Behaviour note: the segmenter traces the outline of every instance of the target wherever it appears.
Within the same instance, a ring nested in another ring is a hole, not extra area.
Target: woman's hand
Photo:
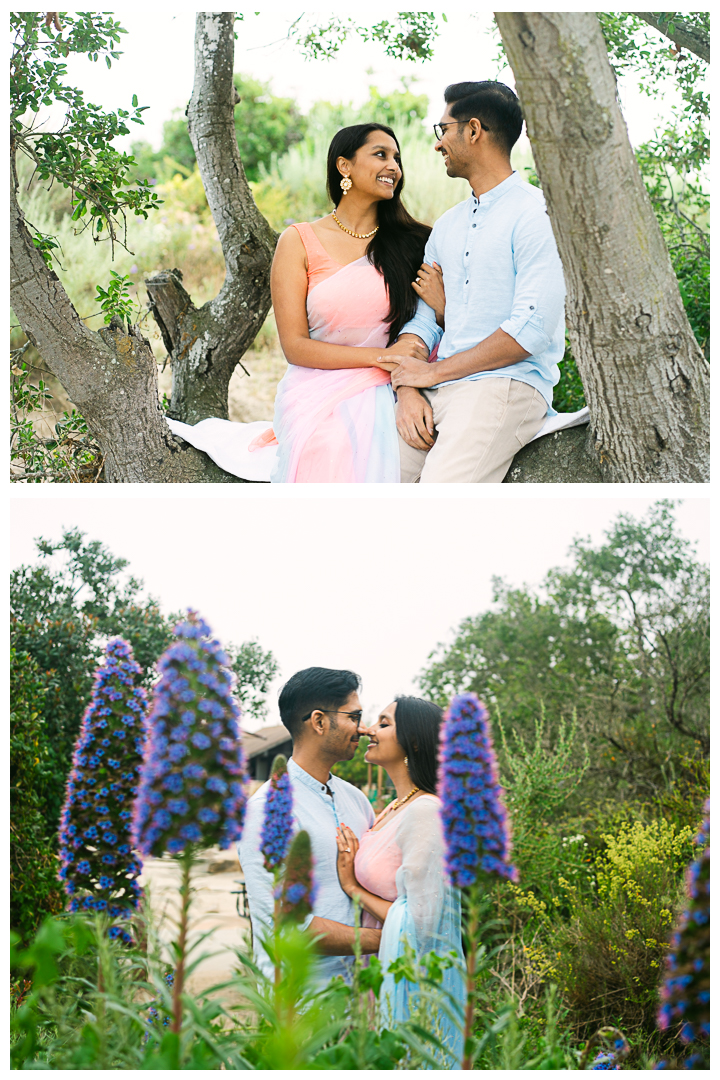
[[[434,261],[431,268],[428,264],[423,263],[412,286],[417,295],[435,311],[436,319],[439,326],[444,329],[445,297],[442,268]]]
[[[404,335],[382,353],[378,358],[376,365],[386,371],[392,372],[401,360],[409,358],[426,359],[429,350],[421,339],[413,335]]]
[[[348,826],[342,824],[336,831],[336,840],[338,849],[337,864],[338,877],[341,888],[351,897],[358,886],[354,870],[354,859],[360,843],[353,832]]]

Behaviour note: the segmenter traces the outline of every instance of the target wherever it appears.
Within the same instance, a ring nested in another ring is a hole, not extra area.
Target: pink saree
[[[394,401],[388,373],[378,368],[326,370],[290,365],[276,393],[273,428],[278,447],[276,463],[271,476],[272,483],[396,483],[400,482],[398,439],[394,418]],[[308,283],[307,312],[311,339],[355,347],[386,348],[388,301],[384,279],[365,256],[347,265],[340,265],[328,255],[309,224],[294,225],[302,239],[308,256]],[[267,445],[269,432],[255,440],[258,448]]]

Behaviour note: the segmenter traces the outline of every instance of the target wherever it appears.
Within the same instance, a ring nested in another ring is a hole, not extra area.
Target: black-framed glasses
[[[456,124],[464,124],[470,122],[466,120],[464,121],[449,122],[432,125],[437,141],[441,140],[445,133],[445,129]],[[480,122],[482,129],[486,131],[490,130],[487,126]]]
[[[301,722],[304,722],[311,717],[313,711],[318,711],[323,712],[329,715],[339,715],[337,714],[347,715],[352,718],[355,723],[359,724],[362,720],[363,715],[362,710],[351,711],[341,710],[329,710],[317,709],[310,712],[305,716],[301,718]]]

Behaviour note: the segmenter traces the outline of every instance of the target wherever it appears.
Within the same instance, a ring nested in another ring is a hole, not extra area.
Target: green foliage
[[[692,830],[678,828],[661,820],[646,825],[622,823],[617,831],[604,834],[605,850],[596,861],[598,903],[588,903],[569,882],[560,880],[571,912],[569,922],[559,925],[552,938],[557,952],[556,967],[564,997],[571,1010],[573,1025],[581,1037],[588,1037],[598,1025],[611,1022],[621,1027],[627,1035],[654,1036],[658,985],[674,917],[682,901],[681,874],[692,853]]]
[[[514,729],[511,745],[501,724],[503,779],[507,792],[507,803],[513,825],[513,861],[517,865],[524,890],[531,890],[535,897],[549,903],[556,896],[559,877],[565,875],[587,893],[590,881],[588,849],[583,836],[566,836],[557,824],[567,803],[582,783],[589,764],[587,747],[582,760],[578,763],[576,749],[577,721],[574,715],[569,729],[564,720],[559,721],[557,731],[545,730],[544,708],[535,724],[534,742],[530,744]]]
[[[11,698],[10,715],[10,795],[11,811],[10,844],[11,924],[24,942],[28,940],[42,915],[58,913],[63,908],[64,896],[57,878],[58,865],[54,845],[47,839],[39,792],[51,775],[48,747],[44,736],[42,709],[46,687],[32,658],[27,654],[11,648],[10,661]]]
[[[104,324],[109,324],[114,317],[129,325],[133,311],[133,302],[129,294],[129,287],[132,283],[130,275],[122,275],[111,269],[110,274],[111,279],[107,290],[98,285],[96,289],[97,293],[96,297],[104,314]]]
[[[94,63],[103,54],[108,66],[121,55],[115,48],[124,30],[119,23],[101,13],[63,13],[64,25],[61,31],[39,12],[17,12],[10,14],[13,37],[11,64],[11,143],[12,161],[19,151],[33,162],[41,181],[57,181],[71,191],[74,222],[86,218],[94,240],[106,234],[114,247],[119,220],[125,220],[126,212],[145,217],[159,202],[144,180],[128,187],[128,174],[134,158],[111,148],[112,139],[131,132],[125,121],[142,124],[142,108],[134,95],[131,109],[106,112],[85,100],[83,91],[64,85],[67,65],[63,62],[70,53],[85,53]],[[58,132],[46,131],[37,121],[39,109],[61,102],[66,108],[64,123]],[[39,246],[46,261],[51,251],[47,238],[37,232]]]
[[[557,412],[575,412],[586,406],[584,390],[574,357],[571,350],[569,336],[566,330],[565,341],[565,351],[560,366],[560,380],[553,390],[553,406]]]
[[[256,638],[245,642],[239,646],[229,645],[227,649],[230,660],[230,667],[237,679],[235,694],[244,713],[257,720],[267,716],[267,694],[273,680],[279,672],[278,664],[272,652],[263,650]]]
[[[591,752],[587,794],[612,789],[615,798],[656,797],[672,783],[672,769],[682,773],[684,757],[703,760],[708,750],[709,615],[708,569],[696,560],[691,545],[676,532],[671,502],[659,501],[642,521],[622,513],[598,546],[579,539],[571,546],[571,568],[549,572],[540,590],[515,589],[494,580],[494,609],[462,621],[451,644],[437,648],[417,679],[426,696],[445,704],[454,693],[472,689],[489,704],[496,704],[505,720],[527,737],[543,702],[548,714],[559,720],[577,711],[579,728]]]
[[[307,59],[327,59],[335,56],[344,42],[355,33],[364,42],[376,41],[382,44],[387,55],[396,60],[421,60],[431,59],[433,54],[432,44],[439,31],[434,14],[425,12],[402,12],[397,14],[394,21],[384,20],[369,27],[359,25],[351,18],[332,16],[325,22],[308,26],[302,25],[300,18],[292,26],[288,36],[299,43],[302,53]]]
[[[22,358],[28,347],[27,343],[11,353],[11,404],[10,421],[11,443],[11,481],[32,483],[53,482],[79,482],[97,480],[103,465],[102,455],[84,420],[76,410],[64,411],[62,417],[50,427],[43,412],[53,397],[41,375],[36,384],[32,381],[34,373],[29,363]],[[39,429],[43,423],[51,434],[43,437]]]
[[[249,76],[236,73],[232,78],[240,99],[234,110],[234,121],[240,155],[247,178],[258,182],[260,166],[269,167],[273,156],[281,156],[293,145],[301,140],[305,132],[305,122],[293,99],[275,96],[271,91],[271,81],[264,82]],[[153,153],[146,143],[133,144],[133,154],[137,161],[137,175],[166,181],[177,171],[189,173],[195,165],[195,154],[190,140],[186,118],[179,116],[163,123],[163,143],[158,153]]]

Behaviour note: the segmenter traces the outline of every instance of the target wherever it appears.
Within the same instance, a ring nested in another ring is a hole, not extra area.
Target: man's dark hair
[[[468,120],[475,118],[489,131],[496,142],[509,156],[521,133],[523,120],[520,104],[516,94],[507,86],[500,81],[465,82],[449,85],[445,91],[445,101],[450,107],[450,114],[457,120]]]
[[[281,719],[294,741],[303,735],[305,718],[316,709],[327,711],[341,708],[353,692],[360,688],[360,678],[353,671],[311,667],[295,673],[282,688],[278,700]]]
[[[396,700],[395,725],[397,740],[408,759],[408,768],[411,782],[421,790],[435,794],[437,785],[437,762],[440,730],[443,714],[438,706],[427,700],[411,696],[398,696]]]

